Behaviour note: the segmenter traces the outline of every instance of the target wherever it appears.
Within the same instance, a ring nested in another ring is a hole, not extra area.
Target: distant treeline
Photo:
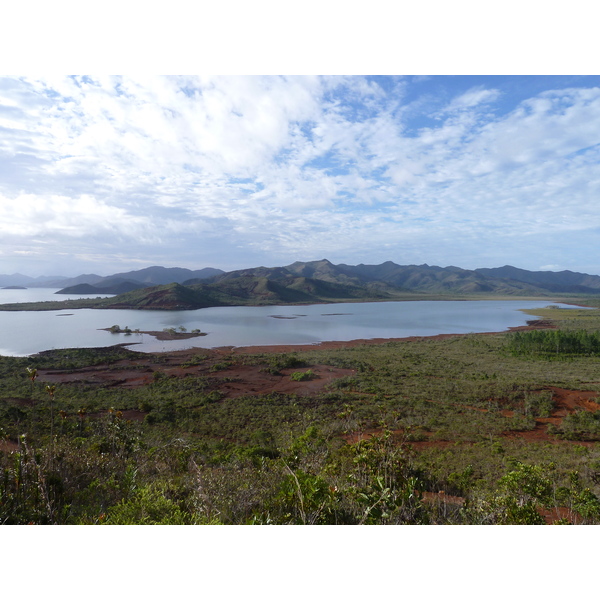
[[[553,330],[535,330],[527,332],[516,332],[510,336],[508,348],[510,353],[515,356],[524,355],[600,355],[600,332],[588,332],[584,330],[571,331]]]

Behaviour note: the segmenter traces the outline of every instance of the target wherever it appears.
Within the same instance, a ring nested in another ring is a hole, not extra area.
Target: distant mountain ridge
[[[465,294],[476,294],[481,293],[511,295],[547,295],[551,293],[584,294],[600,294],[600,276],[564,271],[559,273],[549,272],[533,272],[508,266],[495,269],[484,269],[468,270],[453,266],[443,267],[426,265],[399,265],[390,261],[377,265],[360,264],[355,266],[343,264],[334,265],[326,259],[308,262],[296,262],[288,266],[271,268],[261,267],[230,272],[211,278],[208,282],[217,283],[243,277],[261,277],[280,282],[300,277],[352,287],[360,287],[383,294],[392,294],[400,292],[412,292],[434,294],[454,293]],[[193,283],[188,281],[183,284]]]
[[[66,281],[67,277],[55,276],[49,276],[31,277],[17,273],[12,274],[0,274],[0,286],[2,287],[18,285],[16,286],[35,287],[44,287],[49,282],[59,282]],[[60,283],[56,286],[51,285],[47,287],[59,287]]]
[[[500,279],[510,281],[517,281],[541,287],[550,291],[560,292],[581,293],[600,293],[600,277],[591,275],[564,270],[559,272],[545,271],[529,271],[506,265],[507,266],[496,268],[487,268],[476,269],[476,272],[490,278]]]
[[[192,270],[185,268],[172,267],[168,268],[159,266],[154,266],[135,271],[131,271],[122,273],[117,273],[105,279],[119,278],[137,281],[150,285],[159,285],[171,283],[183,283],[184,281],[192,278],[205,279],[225,273],[221,269],[217,269],[208,267],[197,270]]]
[[[191,270],[186,268],[153,266],[138,270],[114,274],[105,277],[94,274],[83,274],[73,278],[64,278],[58,279],[44,278],[43,283],[29,284],[33,287],[55,287],[62,288],[58,293],[78,293],[91,294],[96,293],[105,294],[109,293],[118,294],[145,287],[150,287],[172,283],[181,283],[187,279],[194,278],[201,280],[224,273],[222,270],[209,267],[197,270]],[[3,285],[4,276],[0,275],[0,285]]]
[[[454,266],[400,265],[390,261],[377,265],[336,265],[325,259],[315,261],[303,262],[298,261],[283,267],[259,267],[227,272],[211,268],[195,270],[180,268],[153,267],[101,277],[92,274],[59,281],[66,286],[58,293],[99,295],[116,294],[114,298],[94,301],[90,300],[89,306],[103,307],[160,308],[167,310],[178,308],[199,308],[210,306],[294,304],[380,300],[391,300],[437,296],[466,297],[488,295],[514,296],[593,295],[600,294],[600,276],[571,272],[529,271],[509,266],[469,270]],[[11,276],[10,285],[15,285],[15,276]],[[6,281],[0,275],[0,287]]]

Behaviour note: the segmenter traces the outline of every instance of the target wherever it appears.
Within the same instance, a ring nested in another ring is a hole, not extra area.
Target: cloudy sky
[[[93,76],[20,76],[0,78],[0,273],[76,275],[93,272],[102,275],[154,265],[232,269],[263,265],[272,266],[325,258],[335,263],[381,263],[453,265],[470,268],[510,265],[533,270],[574,270],[600,275],[600,76],[164,76],[116,77]]]

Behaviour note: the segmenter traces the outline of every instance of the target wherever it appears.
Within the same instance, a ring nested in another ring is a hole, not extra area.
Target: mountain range
[[[535,272],[508,266],[495,268],[468,270],[453,266],[443,267],[426,265],[399,265],[390,261],[377,265],[360,264],[355,266],[343,264],[335,265],[324,259],[319,261],[305,262],[296,262],[285,267],[268,268],[260,267],[223,273],[202,281],[194,279],[184,281],[183,285],[206,284],[218,284],[251,278],[263,278],[287,287],[297,287],[302,285],[299,281],[328,283],[334,286],[343,286],[346,294],[353,289],[355,294],[366,293],[383,296],[409,292],[414,293],[441,294],[447,293],[460,294],[549,295],[558,293],[567,294],[600,294],[600,276],[591,275],[569,271],[554,272],[544,271]]]
[[[108,276],[84,275],[74,278],[37,278],[36,286],[52,287],[65,286],[58,293],[102,295],[115,294],[112,298],[71,301],[74,307],[170,309],[189,309],[218,306],[386,300],[440,296],[467,297],[489,295],[515,296],[600,295],[600,276],[571,272],[530,271],[509,266],[468,270],[453,266],[399,265],[390,261],[377,265],[336,265],[325,259],[311,262],[296,262],[284,267],[261,267],[225,272],[219,269],[207,268],[196,270],[177,268],[152,267]],[[0,276],[0,286],[27,284],[16,276]]]
[[[0,275],[0,287],[17,286],[55,288],[62,288],[61,292],[67,293],[96,294],[118,294],[142,288],[171,283],[181,283],[187,279],[194,278],[200,280],[224,273],[221,269],[207,268],[196,270],[192,270],[184,268],[170,268],[155,266],[139,270],[119,273],[104,277],[94,274],[84,274],[71,278],[59,276],[45,276],[34,278],[19,274],[7,275]]]

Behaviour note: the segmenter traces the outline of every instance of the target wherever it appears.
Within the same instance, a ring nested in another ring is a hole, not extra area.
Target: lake
[[[0,291],[0,304],[31,302],[71,300],[82,298],[111,297],[115,294],[106,294],[100,295],[96,293],[92,294],[55,294],[60,288],[37,288],[15,289],[6,289],[2,288]]]
[[[101,347],[122,343],[137,343],[130,348],[144,352],[169,351],[195,347],[209,348],[225,346],[317,344],[324,341],[348,341],[356,339],[391,338],[457,333],[476,333],[506,330],[510,327],[525,325],[532,317],[519,310],[546,307],[549,301],[421,301],[321,304],[302,306],[221,307],[182,311],[106,310],[81,309],[77,310],[0,312],[0,356],[23,356],[54,348]],[[208,335],[185,340],[161,341],[146,334],[115,334],[100,330],[114,325],[149,331],[182,326],[189,330],[199,329]],[[0,290],[0,303],[15,302],[6,298],[6,292],[22,292],[26,290]],[[40,300],[45,289],[32,290],[40,293],[40,297],[28,301]],[[569,305],[557,304],[563,308],[576,308]]]

